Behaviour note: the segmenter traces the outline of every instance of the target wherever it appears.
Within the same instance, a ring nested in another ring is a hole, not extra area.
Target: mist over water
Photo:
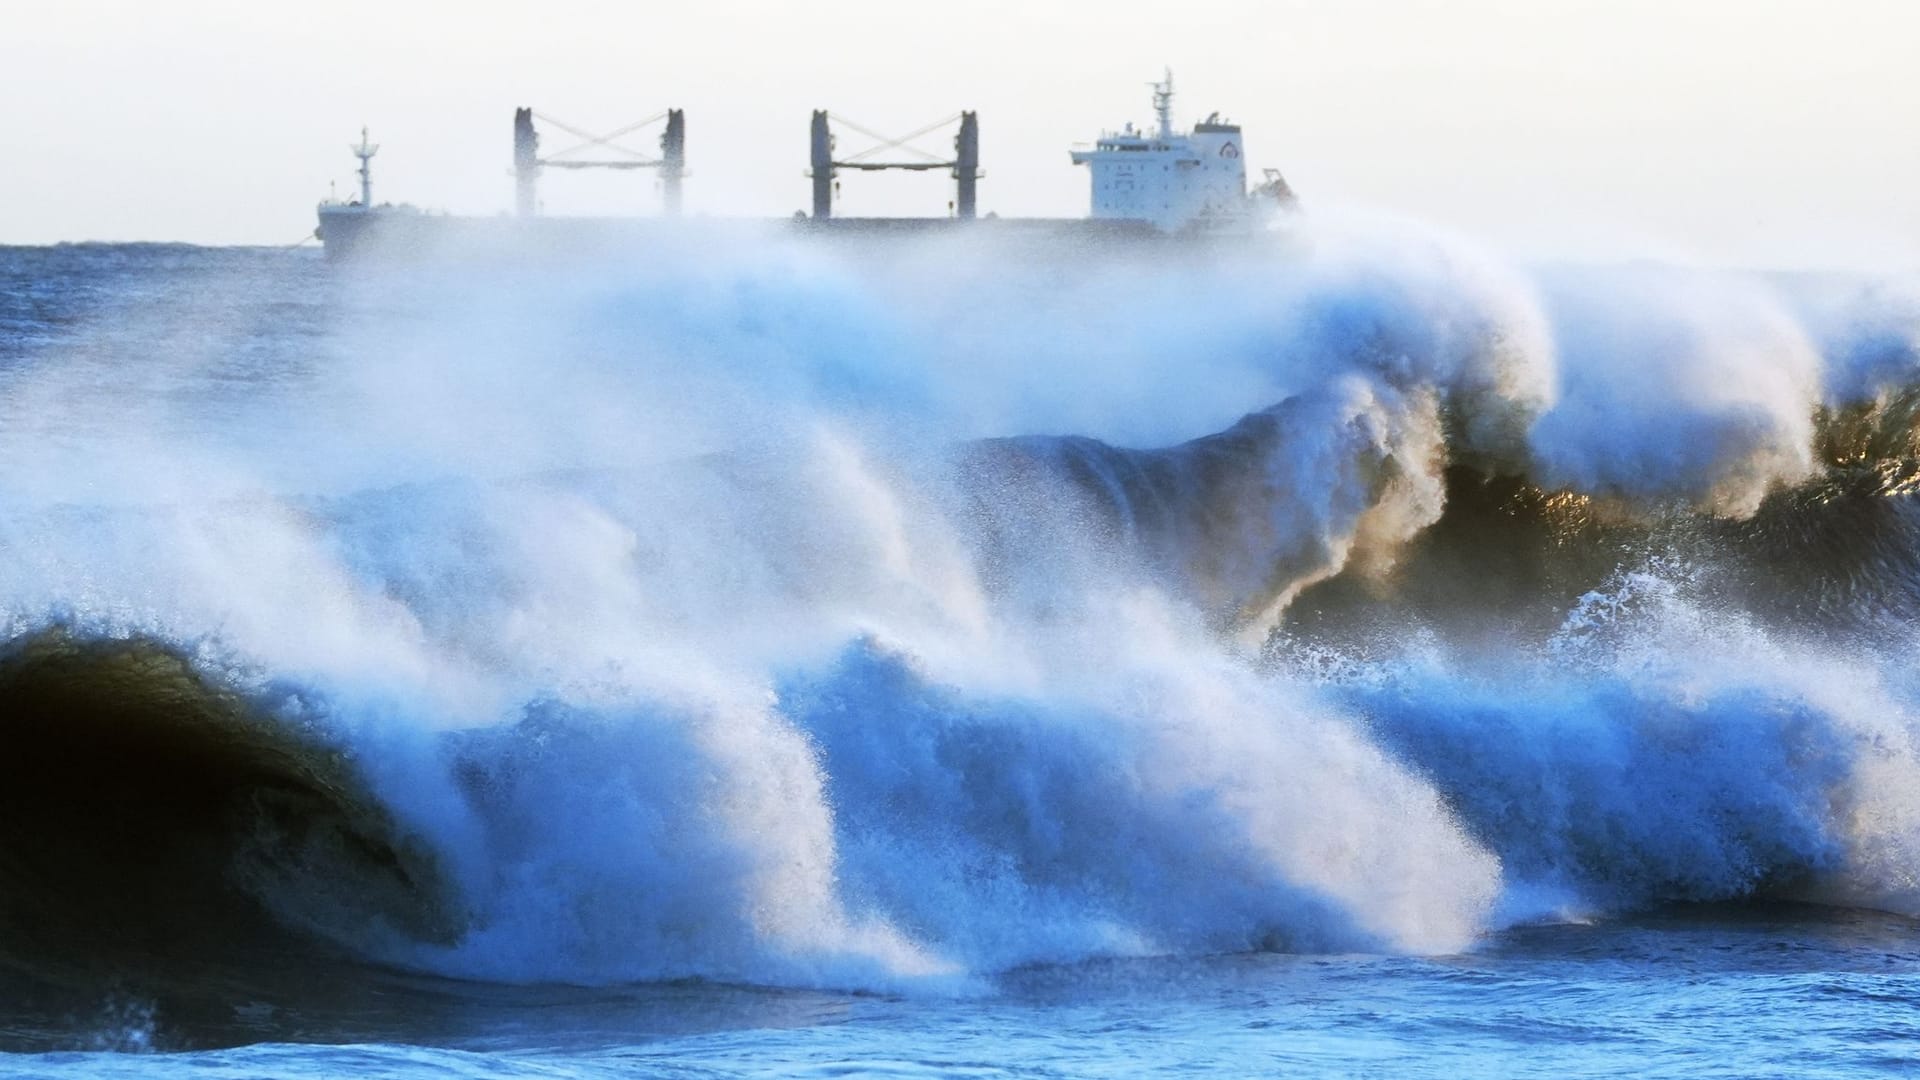
[[[1806,901],[1920,917],[1920,764],[1911,658],[1920,568],[1911,489],[1920,383],[1920,283],[1635,267],[1513,267],[1459,239],[1325,219],[1232,254],[1165,249],[1045,253],[972,244],[852,250],[757,234],[669,236],[657,252],[526,262],[485,251],[410,265],[327,266],[285,255],[58,249],[0,253],[21,275],[75,283],[57,296],[11,300],[0,388],[0,681],[12,821],[0,850],[0,958],[56,982],[167,946],[198,918],[240,911],[260,935],[412,972],[500,983],[610,984],[679,979],[965,997],[1033,965],[1250,952],[1444,955],[1479,949],[1504,929],[1699,902]],[[139,857],[101,841],[114,814],[155,820]],[[35,938],[36,904],[72,913],[55,948]]]

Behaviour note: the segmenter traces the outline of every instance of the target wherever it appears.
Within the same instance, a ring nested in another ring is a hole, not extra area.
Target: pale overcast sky
[[[807,113],[823,106],[880,130],[903,131],[967,107],[980,111],[985,169],[981,207],[1008,215],[1080,215],[1087,204],[1086,174],[1067,163],[1069,145],[1150,113],[1146,83],[1170,64],[1183,123],[1217,109],[1246,125],[1250,165],[1280,167],[1308,204],[1412,217],[1477,236],[1523,257],[1664,258],[1755,266],[1920,268],[1920,0],[1192,0],[1187,3],[918,0],[704,0],[683,4],[554,0],[536,4],[375,0],[9,0],[0,30],[0,244],[94,239],[286,244],[311,230],[313,204],[354,168],[345,148],[364,122],[384,148],[376,162],[377,196],[470,214],[508,208],[511,109],[519,104],[601,131],[675,105],[688,110],[691,212],[781,216],[805,205]],[[651,212],[658,200],[650,174],[549,174],[543,201],[555,213]],[[942,213],[950,194],[942,176],[882,174],[844,179],[845,213]]]

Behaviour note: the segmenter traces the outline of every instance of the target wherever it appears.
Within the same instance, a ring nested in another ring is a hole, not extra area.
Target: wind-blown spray
[[[756,236],[681,241],[671,257],[525,268],[484,258],[339,281],[302,269],[206,281],[200,309],[123,304],[0,373],[0,610],[10,643],[0,678],[17,769],[86,753],[43,721],[48,707],[137,716],[217,798],[155,834],[188,836],[195,878],[272,927],[406,967],[501,981],[704,978],[780,984],[954,987],[1037,961],[1260,949],[1449,952],[1542,911],[1782,894],[1913,910],[1913,692],[1899,660],[1915,595],[1913,515],[1904,494],[1919,317],[1898,283],[1798,282],[1672,270],[1525,273],[1449,240],[1340,225],[1217,260],[1163,254],[1062,267],[987,249],[869,254],[867,261]],[[84,792],[41,786],[24,821],[69,840],[58,859],[0,850],[0,875],[131,895],[175,870],[86,854],[100,817]],[[174,798],[126,735],[97,743],[99,767],[129,806]],[[1863,521],[1872,535],[1838,548],[1819,538]],[[1845,656],[1809,641],[1859,640]]]

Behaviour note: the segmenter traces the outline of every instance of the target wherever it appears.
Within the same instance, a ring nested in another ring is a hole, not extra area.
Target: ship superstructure
[[[330,198],[318,206],[318,226],[315,232],[330,253],[342,253],[350,247],[376,218],[385,222],[423,216],[418,208],[405,205],[374,206],[372,191],[371,159],[379,152],[380,146],[370,143],[369,130],[363,126],[360,143],[349,148],[359,162],[357,173],[360,191],[358,199],[343,201]]]
[[[1157,125],[1153,131],[1138,131],[1131,122],[1119,131],[1104,133],[1090,150],[1073,150],[1071,160],[1090,169],[1092,219],[1143,221],[1166,233],[1239,224],[1249,211],[1244,148],[1240,126],[1221,120],[1217,112],[1188,132],[1175,131],[1172,118],[1173,80],[1170,70],[1163,81],[1152,84]]]

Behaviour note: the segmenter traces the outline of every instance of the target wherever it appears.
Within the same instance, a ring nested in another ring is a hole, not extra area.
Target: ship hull
[[[329,259],[419,259],[493,252],[545,256],[585,255],[687,250],[689,242],[789,238],[847,248],[889,248],[926,240],[972,238],[1002,249],[1073,256],[1111,248],[1150,246],[1205,247],[1219,241],[1245,243],[1252,230],[1231,234],[1167,234],[1145,222],[1126,220],[1028,218],[849,218],[723,219],[713,218],[467,217],[424,213],[402,208],[322,207],[317,232]]]

